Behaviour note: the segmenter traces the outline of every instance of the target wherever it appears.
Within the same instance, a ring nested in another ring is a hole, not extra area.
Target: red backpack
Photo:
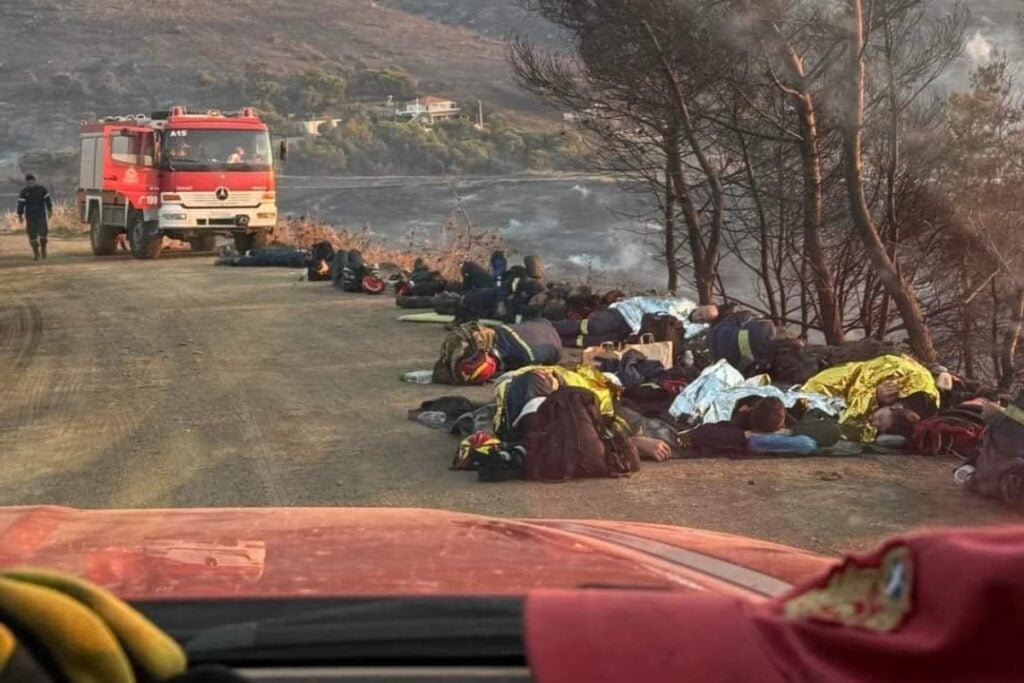
[[[971,458],[984,430],[986,425],[980,417],[966,411],[949,411],[921,421],[916,424],[911,442],[911,451],[924,455],[955,455],[965,459]]]

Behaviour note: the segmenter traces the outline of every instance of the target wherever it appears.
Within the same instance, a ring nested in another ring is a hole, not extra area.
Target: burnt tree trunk
[[[757,179],[750,156],[747,141],[743,134],[739,134],[739,141],[748,182],[757,217],[758,227],[758,239],[761,270],[759,274],[765,290],[765,295],[768,301],[770,317],[775,324],[782,324],[782,318],[776,296],[770,265],[770,251],[772,247],[768,226],[768,220],[760,186]]]
[[[655,49],[676,107],[675,113],[684,139],[697,162],[709,188],[712,207],[710,223],[707,227],[707,240],[704,240],[701,219],[688,187],[684,197],[683,211],[691,217],[687,219],[691,232],[696,226],[696,241],[701,243],[701,259],[697,253],[693,253],[696,279],[696,287],[701,304],[712,303],[714,286],[717,278],[718,259],[725,217],[725,192],[721,178],[701,144],[683,87],[673,65],[650,24],[644,20],[643,25]],[[686,181],[681,174],[681,159],[679,180]],[[695,240],[691,238],[691,246]]]
[[[999,352],[999,315],[1000,301],[997,284],[994,278],[990,283],[991,310],[990,323],[990,355],[993,367],[993,375],[997,378],[1001,377],[1003,373],[1001,365],[1001,355]]]
[[[837,300],[834,276],[828,264],[822,237],[823,209],[821,164],[818,137],[817,118],[813,102],[809,94],[798,98],[802,133],[801,150],[804,185],[804,241],[805,257],[809,264],[818,301],[819,323],[829,345],[840,345],[845,339],[840,311]]]
[[[693,261],[694,273],[694,283],[700,305],[713,303],[713,295],[714,275],[713,271],[709,274],[706,266],[708,257],[701,233],[701,220],[700,213],[693,199],[691,189],[682,167],[681,151],[677,148],[674,153],[669,154],[667,164],[674,195],[681,209],[682,217],[686,227],[687,240]]]
[[[1011,318],[1003,336],[1001,348],[1001,372],[999,380],[999,388],[1003,390],[1009,390],[1014,384],[1016,373],[1015,357],[1024,322],[1024,288],[1018,287],[1014,294],[1011,311]]]
[[[837,300],[835,279],[828,262],[822,236],[824,203],[822,193],[822,177],[818,117],[814,98],[808,86],[803,60],[779,29],[773,22],[772,27],[793,86],[777,83],[792,101],[798,114],[801,138],[799,143],[801,156],[803,183],[803,225],[804,259],[810,266],[817,302],[819,324],[828,344],[837,345],[843,342],[845,338],[842,322],[842,312]]]
[[[664,229],[664,249],[666,257],[667,277],[667,289],[670,294],[676,295],[678,288],[678,263],[675,252],[675,213],[676,209],[674,196],[672,188],[673,184],[671,179],[666,172],[665,184]]]
[[[848,41],[848,110],[842,123],[843,153],[843,171],[855,231],[864,245],[865,252],[876,274],[897,307],[908,335],[911,346],[923,362],[934,363],[937,357],[930,330],[925,322],[919,301],[909,285],[901,276],[882,242],[867,203],[863,178],[862,135],[864,112],[865,69],[864,60],[864,21],[862,0],[849,0],[853,23]]]
[[[966,261],[962,257],[960,266],[961,276],[961,290],[964,301],[961,310],[961,322],[960,337],[963,373],[967,378],[975,379],[974,354],[971,341],[973,326],[973,308],[968,298]]]

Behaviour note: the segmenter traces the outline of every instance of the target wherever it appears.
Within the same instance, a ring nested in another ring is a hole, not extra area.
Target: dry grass
[[[423,236],[411,235],[400,245],[364,229],[359,231],[336,229],[325,223],[307,220],[282,221],[274,232],[273,244],[298,248],[308,248],[318,241],[329,241],[335,249],[359,250],[367,263],[390,264],[402,270],[411,270],[416,258],[423,258],[432,270],[439,270],[444,277],[457,280],[461,278],[461,264],[467,260],[487,264],[494,250],[504,248],[501,236],[490,232],[480,232],[469,237],[466,230],[453,230],[454,225],[452,220],[435,236]]]
[[[79,235],[88,233],[88,225],[80,221],[76,205],[72,202],[60,202],[54,205],[53,215],[49,223],[51,233],[58,235]],[[17,218],[16,212],[7,210],[0,213],[0,234],[11,234],[25,231],[24,224],[20,223]]]

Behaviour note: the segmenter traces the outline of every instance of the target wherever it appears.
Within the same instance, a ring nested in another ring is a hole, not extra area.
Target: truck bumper
[[[272,228],[276,226],[278,214],[275,204],[262,204],[258,207],[234,208],[230,207],[218,208],[188,208],[178,205],[163,205],[158,212],[159,227],[163,230],[195,230],[228,231],[244,229],[251,230]]]

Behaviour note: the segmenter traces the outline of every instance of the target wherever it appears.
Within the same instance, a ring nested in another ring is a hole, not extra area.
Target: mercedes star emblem
[[[222,186],[217,188],[215,192],[215,195],[218,200],[223,201],[227,200],[230,195],[228,188]]]

